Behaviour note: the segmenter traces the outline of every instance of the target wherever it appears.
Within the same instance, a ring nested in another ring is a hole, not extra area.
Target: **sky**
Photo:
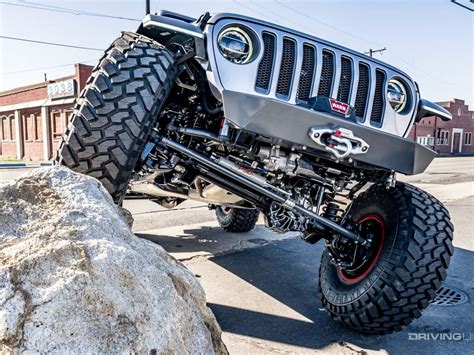
[[[399,68],[409,74],[420,85],[421,97],[435,101],[446,101],[456,98],[464,99],[474,110],[474,73],[473,69],[474,53],[474,13],[454,4],[449,0],[358,0],[346,1],[236,0],[202,1],[152,0],[152,11],[165,9],[196,17],[207,10],[212,13],[225,12],[234,12],[258,18],[299,30],[362,52],[372,49],[387,48],[382,54],[376,54],[377,58]],[[88,16],[34,9],[25,6],[48,5],[117,16],[141,19],[144,14],[144,0],[84,1],[1,0],[0,5],[0,35],[104,49],[123,31],[133,31],[137,29],[140,21],[135,21]],[[0,91],[19,86],[44,81],[44,72],[52,79],[73,73],[73,64],[78,62],[93,65],[101,55],[101,51],[57,47],[9,40],[0,38]],[[13,6],[4,3],[18,4],[23,6]],[[470,0],[458,0],[466,4]]]

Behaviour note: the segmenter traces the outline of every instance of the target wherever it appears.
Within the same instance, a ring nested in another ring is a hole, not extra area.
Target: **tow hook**
[[[340,127],[335,128],[321,127],[311,127],[309,134],[310,138],[317,144],[323,147],[327,151],[331,153],[338,159],[343,159],[352,154],[363,154],[367,153],[370,147],[364,140],[358,137],[355,137],[352,131],[348,129]]]

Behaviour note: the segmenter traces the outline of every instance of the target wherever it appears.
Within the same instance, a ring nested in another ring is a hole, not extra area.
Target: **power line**
[[[241,7],[243,7],[253,12],[263,16],[268,17],[268,14],[265,14],[248,6],[247,5],[236,0],[234,0],[232,1]]]
[[[88,63],[97,62],[97,60],[89,60],[87,61],[81,61],[73,63],[63,64],[45,67],[28,69],[24,70],[8,72],[0,73],[0,75],[4,75],[17,74],[29,72],[44,70],[56,68],[64,67],[72,65],[79,63]]]
[[[249,0],[251,3],[260,8],[268,12],[273,14],[278,17],[284,20],[289,23],[291,23],[297,26],[300,26],[301,24],[291,20],[279,14],[274,11],[269,9],[264,6],[253,0]],[[303,27],[309,29],[308,27],[303,25]],[[268,16],[268,15],[263,14],[263,15]],[[271,18],[275,19],[274,17]]]
[[[451,0],[451,2],[468,10],[472,12],[474,12],[474,8],[471,8],[465,5],[460,3],[455,0]],[[473,0],[470,0],[470,3],[473,4],[474,2]]]
[[[362,41],[380,46],[382,44],[371,41],[370,41],[364,38],[353,34],[349,32],[332,25],[322,21],[315,17],[309,15],[294,8],[290,7],[278,0],[276,0],[276,3],[285,8],[296,13],[306,17],[323,25],[327,27],[345,34],[351,37]]]
[[[14,6],[26,8],[30,8],[34,9],[41,10],[56,12],[67,13],[72,14],[79,15],[79,14],[72,11],[61,10],[49,8],[42,7],[38,6],[34,6],[23,4],[18,4],[1,1],[0,0],[0,4]]]
[[[237,0],[233,0],[236,4],[240,6],[248,9],[267,18],[269,18],[277,22],[281,21],[273,16],[269,16],[268,14],[271,13],[288,23],[307,30],[311,33],[314,29],[309,27],[304,24],[293,21],[287,17],[281,15],[252,0],[248,0],[256,6],[268,12],[266,13],[256,10]],[[296,11],[296,13],[307,17],[314,21],[318,21],[322,24],[334,29],[336,29],[344,33],[349,34],[349,33],[343,30],[338,29],[335,27],[320,21],[312,17],[307,16],[303,13]],[[284,4],[277,1],[280,5],[289,9],[291,9]],[[354,37],[360,39],[362,38],[356,37]],[[350,35],[353,37],[355,36]]]
[[[87,47],[78,46],[65,44],[50,42],[40,41],[22,38],[6,36],[1,36],[0,34],[0,38],[5,39],[20,41],[33,43],[47,45],[63,47],[81,49],[86,50],[90,50],[99,51],[103,52],[105,50],[102,49]]]
[[[373,41],[370,41],[362,37],[360,37],[337,27],[322,21],[315,17],[302,12],[290,7],[278,0],[274,1],[279,4],[283,7],[298,14],[317,22],[328,27],[343,33],[347,35],[360,40],[377,46],[381,46],[381,44]],[[393,50],[385,48],[387,51],[392,54],[393,57],[403,62],[407,65],[419,71],[419,72],[432,79],[436,79],[436,82],[440,83],[440,82],[446,85],[457,85],[453,83],[449,83],[445,81],[441,81],[431,73],[426,71],[418,66],[413,64],[397,54]],[[474,0],[470,0],[471,2]]]
[[[29,7],[47,10],[51,9],[51,11],[63,11],[67,13],[71,13],[77,15],[81,15],[101,17],[108,18],[125,20],[138,21],[142,21],[139,19],[131,18],[127,17],[110,15],[93,12],[81,10],[75,10],[73,9],[50,5],[37,3],[30,1],[20,0],[16,1],[26,4],[30,4]]]
[[[141,21],[140,19],[102,14],[98,13],[79,10],[70,9],[56,6],[40,4],[32,2],[28,2],[24,1],[20,4],[1,1],[0,0],[0,4],[34,9],[46,11],[65,13],[81,16],[81,15],[86,16],[100,17],[104,18],[117,19],[131,21]]]

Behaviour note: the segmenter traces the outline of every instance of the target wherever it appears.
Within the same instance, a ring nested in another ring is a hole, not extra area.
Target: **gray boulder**
[[[131,231],[122,214],[107,192],[97,180],[75,173],[61,166],[36,170],[18,179],[0,184],[0,352],[19,352],[24,351],[70,353],[202,353],[228,353],[221,339],[221,330],[212,313],[206,305],[204,291],[193,274],[158,245],[136,237]]]

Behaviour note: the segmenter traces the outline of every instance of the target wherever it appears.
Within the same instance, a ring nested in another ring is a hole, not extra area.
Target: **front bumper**
[[[354,123],[329,113],[317,111],[300,106],[258,96],[223,90],[224,109],[226,118],[238,127],[244,130],[260,134],[267,137],[275,137],[292,145],[298,145],[322,151],[322,147],[316,144],[310,137],[308,133],[315,126],[326,126],[330,128],[340,127],[352,131],[354,135],[362,139],[371,146],[365,154],[351,155],[346,158],[409,175],[421,174],[436,156],[435,152],[413,141],[390,134],[365,126]]]

